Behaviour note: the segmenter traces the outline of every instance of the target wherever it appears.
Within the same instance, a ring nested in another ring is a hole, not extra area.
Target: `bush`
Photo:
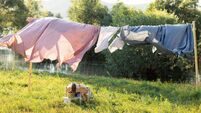
[[[152,46],[150,45],[142,45],[130,46],[126,45],[122,51],[115,51],[117,52],[110,54],[112,53],[105,52],[106,58],[106,64],[105,66],[108,71],[110,75],[114,75],[120,77],[125,77],[138,79],[151,80],[155,80],[159,79],[162,81],[185,81],[189,79],[190,78],[189,74],[191,70],[192,66],[192,60],[190,60],[180,57],[173,55],[162,54],[162,55],[156,53],[152,53]],[[122,3],[118,3],[120,4],[115,5],[111,13],[113,22],[112,25],[117,26],[128,25],[132,26],[133,25],[153,25],[168,24],[172,24],[177,23],[178,18],[164,11],[153,10],[145,12],[140,11],[130,8],[125,7]]]

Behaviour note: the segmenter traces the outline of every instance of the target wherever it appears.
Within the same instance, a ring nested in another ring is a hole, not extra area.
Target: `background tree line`
[[[155,25],[166,24],[187,23],[191,23],[192,21],[196,21],[197,32],[198,42],[199,56],[200,62],[201,48],[200,50],[201,44],[200,38],[201,26],[201,14],[200,7],[197,5],[198,1],[196,0],[157,0],[149,5],[148,9],[146,11],[142,11],[125,5],[122,3],[118,3],[113,6],[111,10],[110,10],[105,6],[100,3],[100,0],[72,0],[72,5],[69,11],[69,15],[68,15],[71,20],[83,23],[105,26],[109,25],[114,26],[121,26],[128,25],[132,26],[139,25]],[[192,54],[180,57],[173,55],[168,54],[164,54],[152,53],[150,45],[144,46],[128,46],[126,45],[122,51],[118,51],[112,54],[110,54],[107,50],[101,53],[97,54],[93,53],[94,47],[85,56],[84,60],[88,62],[94,62],[98,63],[103,62],[105,63],[105,67],[108,75],[119,77],[125,77],[138,79],[151,80],[155,80],[159,79],[162,81],[172,81],[179,82],[188,81],[194,77],[194,65],[193,52]]]
[[[41,1],[39,0],[0,0],[0,35],[3,31],[5,32],[9,30],[3,30],[3,28],[13,28],[11,29],[16,30],[21,28],[25,25],[27,24],[26,19],[28,17],[34,17],[36,18],[41,17],[54,16],[61,18],[60,14],[56,14],[54,15],[52,12],[43,10],[41,5]]]
[[[134,8],[135,7],[129,7],[120,2],[116,4],[110,9],[100,3],[100,0],[71,0],[72,4],[68,12],[69,18],[73,21],[101,26],[121,26],[128,25],[132,26],[139,25],[155,25],[166,24],[187,23],[191,23],[192,21],[196,21],[198,44],[199,62],[201,62],[201,39],[199,38],[201,34],[201,8],[197,4],[199,0],[157,0],[149,5],[146,11],[142,11]],[[183,57],[179,57],[174,55],[166,54],[152,53],[150,45],[144,46],[130,46],[126,45],[122,51],[118,51],[112,54],[111,54],[106,50],[100,53],[96,54],[94,52],[94,46],[85,56],[83,60],[90,63],[92,62],[104,64],[108,75],[119,77],[125,77],[137,79],[154,80],[160,79],[162,81],[173,81],[177,82],[184,81],[189,81],[194,75],[194,63],[193,54],[187,55]],[[12,28],[15,30],[22,28],[26,23],[26,18],[29,16],[35,17],[39,17],[54,16],[61,17],[59,14],[55,15],[48,11],[43,10],[39,0],[0,0],[0,35],[4,28]]]

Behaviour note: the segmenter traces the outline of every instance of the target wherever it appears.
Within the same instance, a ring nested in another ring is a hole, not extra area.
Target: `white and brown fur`
[[[81,100],[85,101],[83,102],[88,102],[92,96],[92,92],[91,92],[90,88],[82,84],[72,83],[70,84],[66,87],[66,95],[73,93],[80,93],[81,95]]]

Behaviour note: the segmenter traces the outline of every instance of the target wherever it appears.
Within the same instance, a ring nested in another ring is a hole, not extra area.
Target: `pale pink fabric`
[[[24,56],[25,60],[31,62],[41,62],[45,59],[55,60],[57,59],[60,65],[63,63],[68,63],[74,71],[77,69],[78,65],[86,51],[90,49],[95,43],[97,40],[97,36],[98,38],[100,28],[96,26],[64,21],[66,20],[55,18],[43,18],[41,19],[37,19],[30,23],[14,35],[9,35],[5,37],[0,40],[1,45],[6,44],[11,47],[14,51]]]

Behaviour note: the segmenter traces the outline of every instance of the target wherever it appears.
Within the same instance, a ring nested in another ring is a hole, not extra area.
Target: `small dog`
[[[66,95],[70,97],[68,98],[71,98],[80,97],[82,101],[83,100],[84,102],[88,102],[92,96],[92,92],[91,92],[90,88],[82,84],[73,83],[69,84],[66,88]]]

